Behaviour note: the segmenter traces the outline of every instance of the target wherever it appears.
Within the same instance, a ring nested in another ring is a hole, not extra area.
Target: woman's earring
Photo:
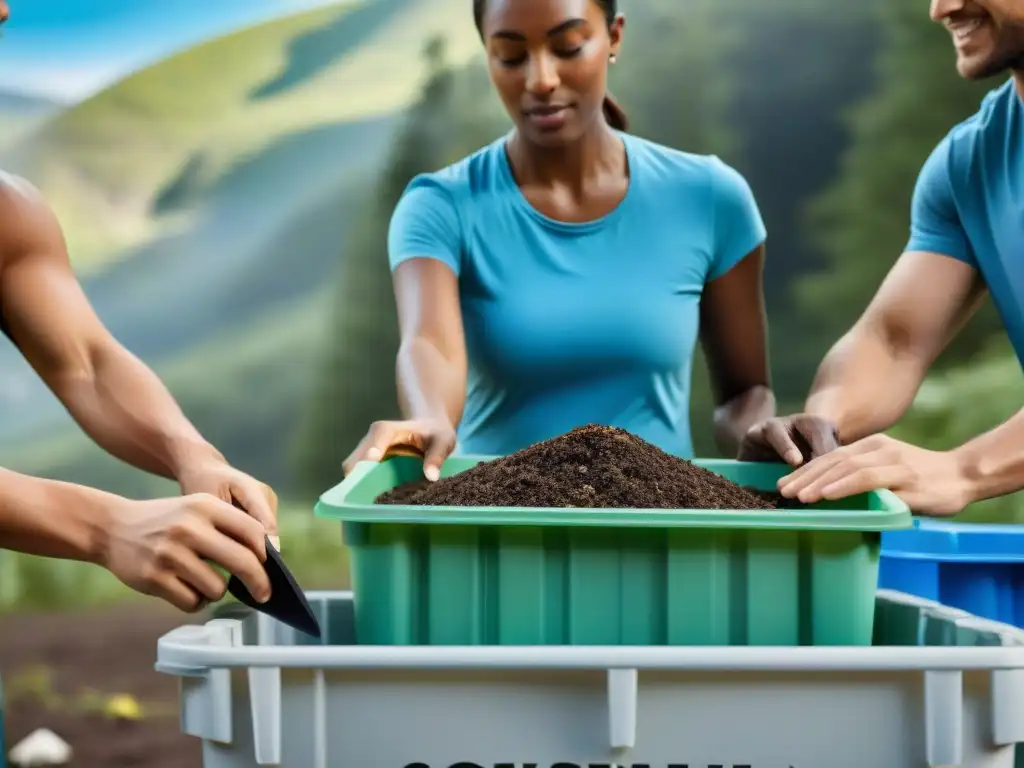
[[[613,64],[616,63],[616,56],[615,54],[611,54],[610,58],[610,62]]]

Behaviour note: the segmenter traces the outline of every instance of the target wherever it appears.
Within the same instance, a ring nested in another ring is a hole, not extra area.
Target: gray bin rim
[[[210,670],[234,668],[367,669],[582,669],[679,670],[724,672],[777,671],[795,672],[920,670],[925,671],[1009,670],[1024,669],[1024,632],[1004,624],[978,619],[960,611],[948,610],[958,626],[994,633],[1003,644],[983,647],[901,646],[867,647],[749,647],[689,646],[685,647],[615,646],[490,646],[226,645],[217,642],[219,624],[237,623],[237,619],[214,619],[203,625],[186,625],[169,632],[158,640],[156,670],[176,676],[205,676]],[[310,592],[310,599],[352,600],[352,592]]]

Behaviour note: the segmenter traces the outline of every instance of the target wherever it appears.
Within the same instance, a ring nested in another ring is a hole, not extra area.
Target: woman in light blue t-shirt
[[[359,459],[380,459],[390,447],[407,444],[425,453],[425,476],[436,480],[441,462],[456,448],[465,454],[504,455],[591,422],[621,427],[680,457],[692,456],[689,410],[692,359],[698,335],[707,355],[716,397],[715,434],[722,451],[733,456],[748,427],[775,414],[770,387],[762,281],[765,229],[748,185],[738,173],[715,157],[687,154],[628,134],[625,115],[605,91],[608,68],[619,51],[624,21],[613,0],[475,0],[473,14],[486,47],[490,76],[515,126],[510,134],[445,169],[413,178],[393,214],[388,244],[401,328],[397,370],[404,421],[376,422],[345,463],[346,472]]]

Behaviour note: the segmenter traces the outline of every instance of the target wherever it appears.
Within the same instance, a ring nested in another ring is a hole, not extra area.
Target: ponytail
[[[618,131],[628,131],[629,121],[627,116],[624,110],[621,106],[610,94],[606,94],[602,107],[604,116],[606,121],[611,128]]]

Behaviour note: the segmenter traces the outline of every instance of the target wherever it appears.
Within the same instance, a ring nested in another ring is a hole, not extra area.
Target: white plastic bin
[[[290,768],[740,768],[906,768],[945,766],[1013,768],[1015,743],[1024,741],[1024,631],[899,593],[879,592],[876,601],[876,639],[873,647],[415,647],[354,645],[351,593],[325,592],[308,595],[324,630],[324,645],[237,606],[203,625],[179,627],[159,640],[157,670],[181,677],[182,729],[203,740],[204,768],[250,768],[261,764]]]

